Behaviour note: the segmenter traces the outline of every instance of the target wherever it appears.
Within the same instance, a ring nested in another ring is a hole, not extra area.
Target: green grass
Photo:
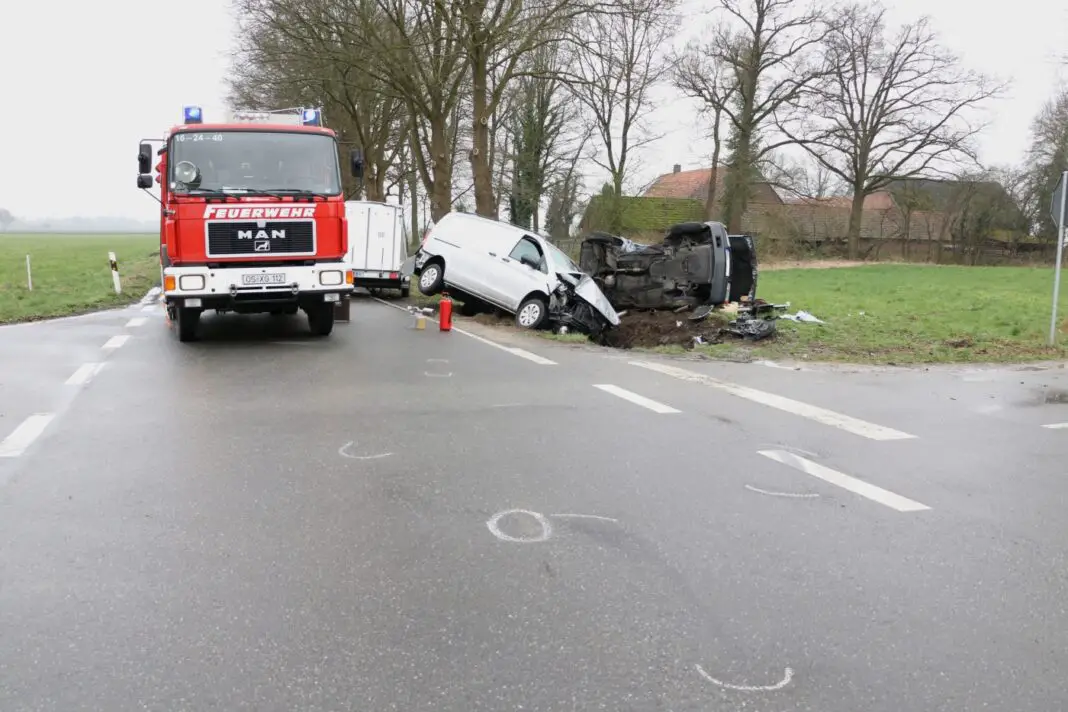
[[[780,359],[886,364],[1034,361],[1068,359],[1068,272],[1058,313],[1058,347],[1047,348],[1053,277],[1053,268],[1007,267],[970,267],[890,264],[835,268],[770,270],[761,273],[757,295],[772,303],[790,303],[789,313],[805,310],[826,321],[823,325],[779,320],[777,336],[761,342],[747,342],[727,336],[723,343],[697,348],[695,352],[723,360]],[[586,337],[576,334],[558,335],[538,333],[543,338],[559,341],[583,341]],[[679,347],[660,347],[648,350],[664,353],[695,353]],[[424,297],[413,287],[413,301],[434,303]]]
[[[140,299],[159,280],[158,236],[152,235],[0,234],[0,324],[71,315],[129,304]],[[116,252],[123,293],[115,295],[108,260],[108,251]],[[31,256],[33,291],[27,287],[26,254]]]
[[[779,336],[749,348],[754,357],[789,357],[815,360],[887,363],[972,362],[1055,359],[1068,357],[1068,299],[1062,298],[1058,311],[1058,348],[1047,347],[1053,279],[1053,268],[1005,267],[967,267],[924,265],[872,265],[863,267],[769,271],[761,274],[757,295],[772,303],[791,302],[790,313],[803,309],[826,321],[824,325],[779,321]],[[737,345],[721,345],[712,349],[712,354],[737,351]]]

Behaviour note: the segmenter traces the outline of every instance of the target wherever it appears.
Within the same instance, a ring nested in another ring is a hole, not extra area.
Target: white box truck
[[[410,289],[410,276],[401,274],[401,267],[407,258],[407,241],[405,233],[403,208],[399,205],[369,201],[346,201],[345,205],[348,228],[349,261],[353,270],[354,286],[376,291],[380,289],[395,289],[400,291],[402,297],[408,297]]]

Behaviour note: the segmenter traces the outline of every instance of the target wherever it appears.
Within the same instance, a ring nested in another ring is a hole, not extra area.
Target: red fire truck
[[[160,187],[160,257],[163,297],[181,342],[196,340],[200,315],[209,308],[219,312],[289,314],[304,310],[313,334],[324,336],[332,331],[336,303],[349,297],[353,289],[353,273],[347,261],[347,229],[336,133],[322,125],[322,110],[301,108],[266,112],[235,111],[225,123],[204,123],[201,107],[186,106],[183,123],[172,128],[160,142],[163,148],[153,149],[153,140],[143,140],[139,147],[138,187],[147,190],[156,182]],[[362,153],[356,148],[349,155],[352,176],[363,177]],[[153,155],[160,156],[152,178]]]

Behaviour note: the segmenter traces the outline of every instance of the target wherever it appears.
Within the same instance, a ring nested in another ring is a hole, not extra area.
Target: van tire
[[[410,286],[405,286],[400,289],[400,296],[405,299],[409,298],[410,294]]]
[[[516,312],[515,317],[516,326],[521,329],[525,329],[534,330],[539,328],[545,323],[548,313],[548,308],[546,300],[542,297],[537,295],[531,295],[524,299],[520,304]]]
[[[419,277],[419,286],[420,292],[427,296],[432,296],[437,294],[442,290],[444,283],[444,265],[439,262],[431,262],[424,266]]]

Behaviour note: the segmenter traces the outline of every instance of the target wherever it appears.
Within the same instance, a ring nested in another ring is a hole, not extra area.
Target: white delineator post
[[[108,255],[113,282],[114,289],[116,294],[121,294],[121,283],[115,253],[110,251]]]
[[[1054,346],[1056,341],[1057,311],[1059,295],[1062,255],[1065,237],[1066,197],[1068,197],[1068,171],[1064,171],[1059,186],[1060,192],[1059,218],[1057,224],[1057,245],[1055,263],[1054,281],[1049,338],[1049,345]]]
[[[28,253],[26,256],[26,266],[27,278],[28,290],[32,291],[33,287],[32,282],[31,261],[31,257]]]

